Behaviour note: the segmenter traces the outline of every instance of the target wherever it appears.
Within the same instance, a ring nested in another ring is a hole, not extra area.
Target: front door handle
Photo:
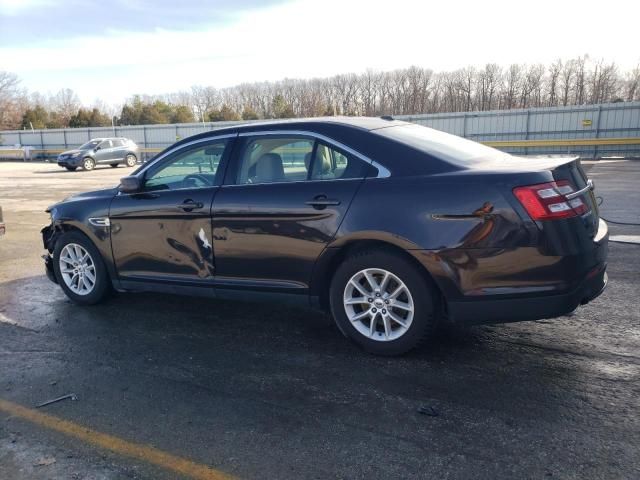
[[[192,210],[204,208],[203,207],[203,203],[199,202],[196,202],[190,199],[188,199],[183,202],[183,203],[176,206],[177,208],[187,212],[194,211]]]
[[[320,210],[325,208],[328,206],[335,206],[340,205],[340,201],[336,199],[330,199],[325,195],[318,195],[311,200],[305,202],[305,204],[311,206],[316,209]]]

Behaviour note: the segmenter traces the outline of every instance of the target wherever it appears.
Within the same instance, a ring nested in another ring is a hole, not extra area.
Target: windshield
[[[92,140],[78,147],[79,150],[86,150],[93,149],[102,141],[96,140]]]
[[[405,144],[436,157],[454,164],[464,166],[468,164],[490,159],[497,159],[511,156],[501,151],[461,137],[430,128],[413,124],[415,125],[405,125],[380,129],[374,132],[378,134]]]

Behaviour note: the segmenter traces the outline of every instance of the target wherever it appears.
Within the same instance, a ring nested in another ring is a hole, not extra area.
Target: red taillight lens
[[[533,220],[543,220],[568,218],[583,214],[589,211],[589,208],[581,197],[574,198],[570,200],[564,196],[575,191],[568,181],[564,180],[559,181],[513,188],[514,194],[524,207]]]

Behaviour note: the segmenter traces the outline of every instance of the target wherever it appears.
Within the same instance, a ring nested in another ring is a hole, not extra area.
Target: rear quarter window
[[[419,125],[403,125],[376,130],[375,133],[389,139],[399,142],[437,158],[462,167],[485,161],[511,157],[510,155],[501,151],[461,137]]]

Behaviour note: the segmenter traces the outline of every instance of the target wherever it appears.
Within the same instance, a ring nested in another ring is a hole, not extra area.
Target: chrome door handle
[[[195,209],[199,209],[203,208],[203,203],[199,202],[196,202],[192,200],[185,200],[183,203],[176,206],[179,209],[186,211],[191,211]]]
[[[305,204],[311,206],[316,209],[323,209],[329,206],[335,206],[340,205],[340,201],[336,199],[330,199],[325,195],[318,195],[311,200],[305,202]]]

